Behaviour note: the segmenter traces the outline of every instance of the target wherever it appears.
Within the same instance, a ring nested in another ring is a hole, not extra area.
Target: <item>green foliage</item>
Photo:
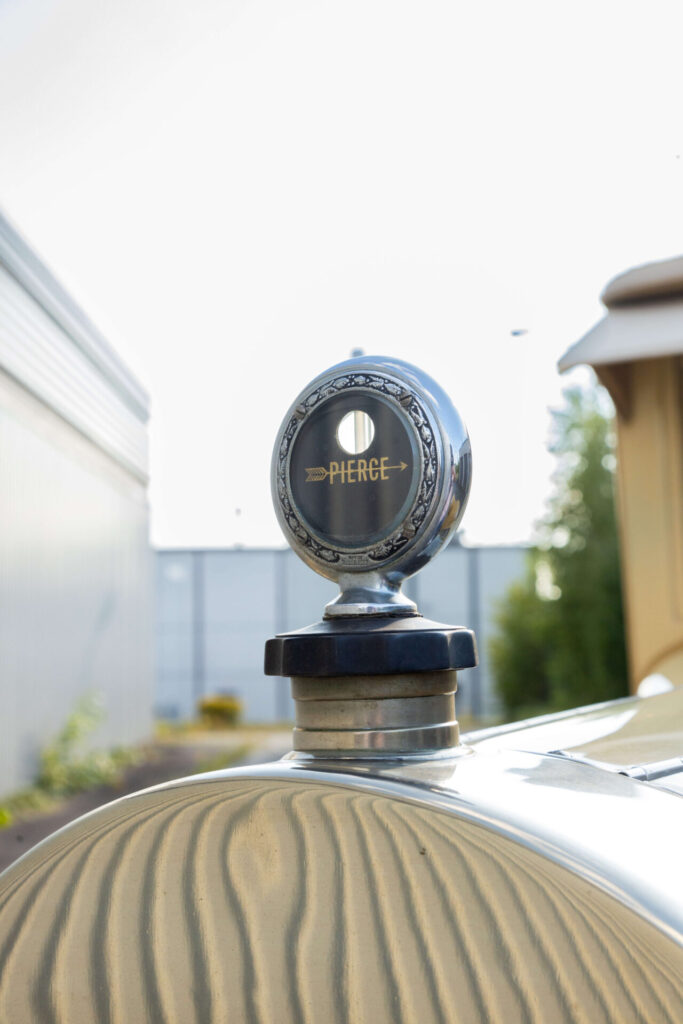
[[[496,682],[508,712],[515,717],[543,710],[553,710],[620,697],[627,692],[627,669],[614,496],[614,445],[610,421],[601,408],[601,394],[573,389],[565,392],[565,407],[554,415],[554,437],[550,449],[559,459],[548,514],[538,526],[538,540],[529,557],[529,570],[525,579],[511,587],[498,611],[498,632],[490,648]]]
[[[242,702],[239,697],[227,694],[216,694],[203,697],[198,703],[198,708],[203,724],[211,728],[223,728],[235,726],[239,721],[243,708]]]
[[[63,796],[101,785],[112,785],[119,779],[122,769],[131,763],[133,754],[120,748],[107,751],[86,749],[87,739],[102,721],[103,711],[99,699],[93,695],[86,695],[79,700],[76,707],[55,739],[41,754],[39,775],[36,784],[39,789],[52,796]]]
[[[15,793],[5,798],[0,807],[0,829],[11,826],[17,815],[21,816],[49,809],[54,803],[55,799],[34,785]]]
[[[229,751],[222,751],[203,760],[197,767],[196,771],[200,773],[206,773],[225,769],[230,767],[237,762],[242,761],[250,752],[253,746],[250,742],[238,745]]]
[[[498,691],[508,712],[515,714],[523,708],[526,714],[531,714],[533,708],[545,709],[550,699],[548,674],[538,668],[548,664],[552,654],[552,625],[545,606],[536,594],[535,573],[531,563],[526,578],[510,587],[497,615],[497,631],[490,643],[490,652]]]
[[[95,695],[89,694],[81,698],[56,737],[41,753],[39,773],[34,785],[6,799],[0,806],[0,828],[10,826],[15,815],[45,808],[57,799],[84,790],[103,785],[115,785],[120,779],[123,769],[137,760],[137,753],[121,748],[105,751],[87,749],[87,741],[104,716],[99,699]]]

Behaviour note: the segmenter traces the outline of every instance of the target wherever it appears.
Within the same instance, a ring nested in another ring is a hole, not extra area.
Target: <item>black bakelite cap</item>
[[[276,676],[326,677],[352,675],[379,675],[456,670],[473,667],[477,664],[476,638],[471,630],[430,621],[419,616],[397,617],[382,616],[326,620],[293,632],[279,635],[267,641],[265,648],[265,674]]]

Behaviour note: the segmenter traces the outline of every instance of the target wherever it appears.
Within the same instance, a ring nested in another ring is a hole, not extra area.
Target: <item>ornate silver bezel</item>
[[[302,394],[282,430],[276,457],[274,461],[275,489],[283,523],[292,536],[293,543],[303,556],[336,574],[344,572],[365,572],[382,569],[411,548],[417,537],[423,533],[439,501],[439,473],[442,463],[438,425],[420,397],[406,383],[385,373],[361,370],[338,373],[318,382],[310,389]],[[420,473],[415,494],[407,515],[388,537],[368,545],[351,550],[333,545],[316,534],[298,508],[290,484],[290,464],[293,445],[304,423],[321,404],[350,389],[379,395],[399,409],[403,417],[412,427],[420,455]]]

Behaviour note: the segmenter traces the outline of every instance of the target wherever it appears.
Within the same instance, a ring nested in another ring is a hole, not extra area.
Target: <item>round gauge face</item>
[[[305,524],[325,543],[350,550],[363,549],[392,534],[403,522],[414,500],[419,484],[421,467],[414,428],[406,416],[393,407],[381,396],[361,391],[337,395],[319,404],[302,425],[291,449],[289,469],[289,482],[293,500]]]
[[[410,365],[380,357],[353,359],[320,375],[300,394],[284,420],[275,445],[272,468],[273,495],[276,511],[290,544],[301,558],[322,574],[337,580],[344,574],[392,573],[392,581],[418,570],[446,542],[458,523],[467,494],[461,485],[469,444],[467,433],[454,408],[436,383]]]

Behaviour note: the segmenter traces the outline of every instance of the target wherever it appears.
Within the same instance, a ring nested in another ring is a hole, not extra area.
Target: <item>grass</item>
[[[232,751],[218,753],[200,762],[196,769],[198,773],[212,772],[228,768],[246,757],[253,748],[253,744],[246,743],[235,747]]]
[[[180,721],[158,720],[155,727],[155,736],[158,741],[181,740],[185,737],[191,738],[198,734],[204,735],[209,732],[218,736],[222,734],[267,733],[293,729],[293,721],[287,721],[272,723],[241,723],[220,728],[216,726],[207,727],[206,723],[198,719],[189,721]]]
[[[38,775],[34,784],[5,798],[0,805],[0,828],[10,826],[17,816],[48,810],[70,795],[100,786],[110,786],[119,782],[126,768],[140,760],[143,752],[124,748],[117,748],[107,751],[86,749],[86,740],[103,718],[101,703],[96,695],[90,694],[81,698],[56,737],[41,753]]]
[[[115,786],[120,783],[126,768],[160,756],[159,747],[117,748],[107,751],[87,749],[87,739],[102,720],[102,710],[97,697],[90,695],[80,700],[60,731],[41,753],[37,778],[34,784],[0,800],[0,829],[11,826],[17,817],[24,818],[51,811],[70,795],[103,786]],[[285,727],[280,725],[252,725],[209,729],[200,721],[186,723],[158,722],[156,730],[157,743],[181,743],[208,733],[219,742],[224,737],[233,741],[227,749],[208,754],[193,770],[200,773],[216,771],[228,768],[246,757],[258,741],[257,734],[270,732]]]
[[[227,749],[211,754],[199,762],[195,770],[199,773],[211,772],[225,769],[244,759],[257,744],[263,735],[293,728],[293,722],[279,723],[253,723],[233,725],[227,725],[221,728],[214,725],[209,727],[201,720],[174,722],[161,720],[156,723],[155,735],[158,743],[192,743],[193,739],[210,736],[212,745],[214,738],[219,743],[222,738],[240,741]]]

